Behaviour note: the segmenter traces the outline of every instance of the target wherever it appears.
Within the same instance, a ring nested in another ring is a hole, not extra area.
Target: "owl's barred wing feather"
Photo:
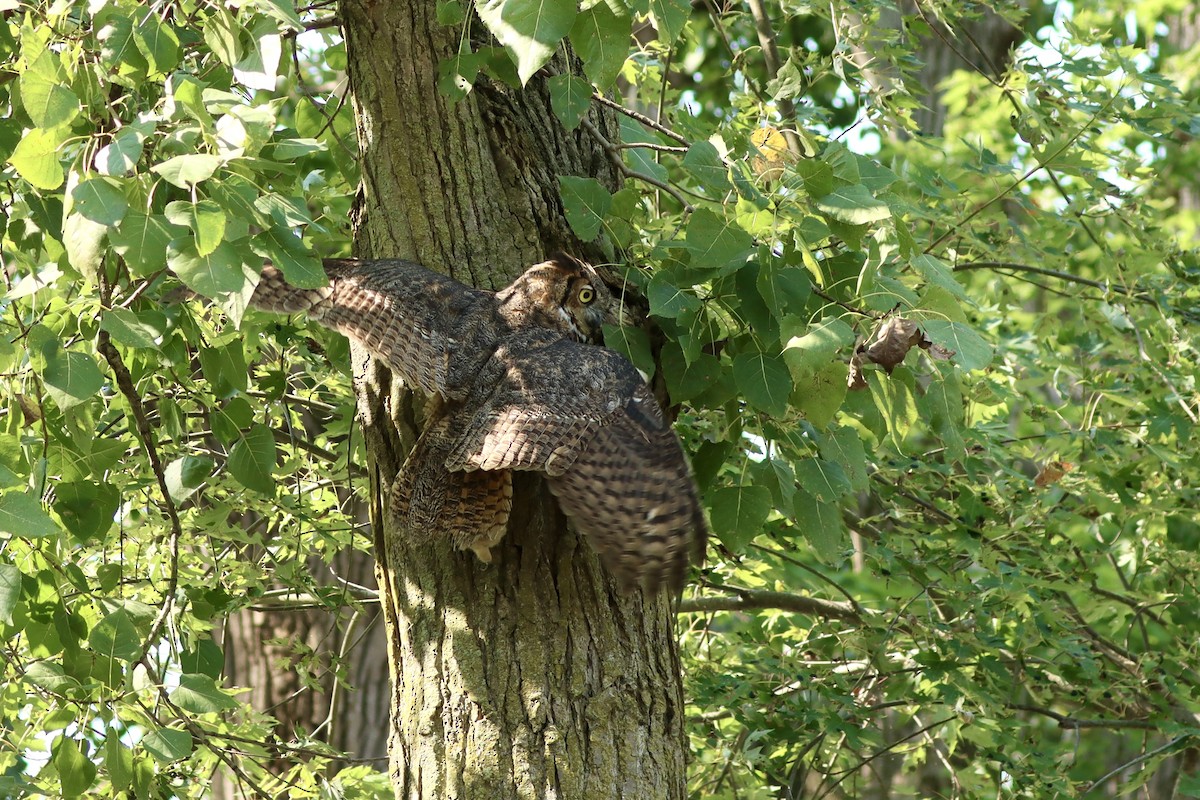
[[[490,297],[490,293],[475,290],[414,263],[397,260],[366,261],[327,259],[324,266],[331,282],[319,289],[299,289],[287,284],[279,270],[267,265],[249,304],[253,307],[280,313],[304,313],[322,325],[343,334],[367,348],[411,384],[429,394],[454,395],[449,383],[450,363],[459,340],[457,323],[473,304]]]
[[[587,537],[624,588],[639,584],[651,589],[665,583],[677,589],[682,585],[689,557],[697,563],[702,561],[707,529],[688,464],[672,428],[633,366],[615,351],[539,335],[540,342],[525,342],[513,358],[497,352],[508,368],[498,386],[463,420],[461,436],[445,462],[449,470],[519,469],[544,472],[563,509]]]

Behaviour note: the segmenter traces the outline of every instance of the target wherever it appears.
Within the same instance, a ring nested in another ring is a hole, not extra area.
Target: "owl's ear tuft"
[[[580,274],[584,272],[585,268],[585,262],[561,251],[556,251],[548,258],[547,262],[553,264],[557,267],[571,274]]]

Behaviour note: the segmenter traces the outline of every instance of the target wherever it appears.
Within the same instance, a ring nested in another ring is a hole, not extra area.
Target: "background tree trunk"
[[[356,358],[357,391],[373,474],[373,519],[392,674],[391,771],[397,797],[683,798],[686,784],[682,686],[672,603],[664,596],[622,598],[588,546],[580,542],[535,474],[518,474],[510,530],[489,568],[440,540],[422,540],[419,532],[397,530],[387,517],[386,494],[419,425],[421,401],[400,388],[379,364]],[[439,26],[432,1],[394,4],[355,0],[341,4],[365,176],[356,221],[356,250],[361,257],[407,257],[475,285],[496,288],[559,247],[581,252],[565,221],[556,179],[560,175],[592,175],[615,189],[615,175],[603,151],[581,131],[566,133],[552,115],[542,75],[520,91],[482,78],[469,98],[453,104],[437,88],[438,63],[457,50],[461,30]],[[593,110],[592,123],[615,139],[614,120]]]

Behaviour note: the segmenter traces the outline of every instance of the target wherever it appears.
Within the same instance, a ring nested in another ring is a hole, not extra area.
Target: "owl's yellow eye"
[[[593,287],[584,285],[578,292],[578,299],[580,303],[585,305],[589,304],[595,300],[595,292]]]

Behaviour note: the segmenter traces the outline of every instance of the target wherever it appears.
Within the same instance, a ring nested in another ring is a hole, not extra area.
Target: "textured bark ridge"
[[[402,390],[381,366],[363,358],[356,366],[359,402],[374,475],[376,545],[393,680],[390,761],[397,798],[681,798],[685,795],[683,701],[672,605],[666,595],[622,597],[590,548],[573,533],[544,485],[534,474],[516,474],[509,531],[489,566],[417,531],[396,530],[383,504],[422,418],[422,400]],[[566,133],[552,115],[543,79],[537,76],[523,92],[487,83],[455,105],[437,91],[437,64],[456,50],[461,31],[437,25],[434,2],[388,3],[359,0],[341,5],[362,150],[364,182],[356,226],[358,256],[409,258],[481,287],[497,288],[556,249],[581,253],[565,222],[557,185],[558,175],[593,176],[615,188],[615,177],[600,148],[583,132]],[[593,109],[592,123],[615,138],[615,121]]]

